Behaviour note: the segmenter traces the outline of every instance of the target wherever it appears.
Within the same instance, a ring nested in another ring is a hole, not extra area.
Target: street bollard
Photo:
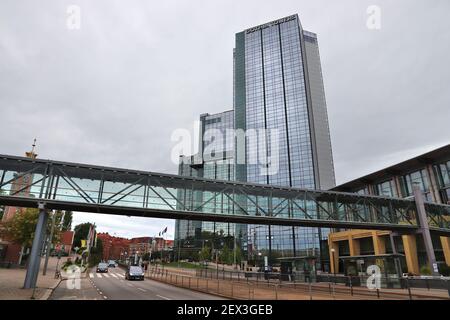
[[[409,299],[410,300],[412,300],[412,296],[411,289],[409,284],[409,280],[407,279],[406,278],[406,283],[408,291]]]
[[[353,296],[353,287],[352,282],[352,278],[350,275],[349,282],[350,288],[351,296]]]
[[[333,283],[333,298],[335,298],[335,283]]]
[[[380,295],[379,288],[376,288],[377,296],[378,300],[380,297]]]
[[[312,300],[312,284],[310,280],[309,285],[309,290],[310,300]]]
[[[331,293],[331,282],[328,282],[329,286],[329,293],[331,296],[332,291]]]

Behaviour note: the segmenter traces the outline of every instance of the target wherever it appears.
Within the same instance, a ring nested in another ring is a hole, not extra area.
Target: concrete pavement
[[[0,300],[30,300],[33,294],[33,289],[23,289],[24,279],[25,279],[26,269],[20,268],[16,268],[10,269],[0,268]],[[43,300],[48,299],[51,292],[59,283],[60,279],[55,279],[54,276],[58,259],[55,257],[50,257],[48,265],[47,272],[45,276],[42,275],[43,266],[44,262],[44,258],[41,258],[41,266],[37,281],[37,287],[34,293],[34,298]],[[65,257],[60,259],[60,264],[66,261]]]
[[[59,285],[53,292],[49,298],[49,300],[104,300],[103,296],[99,294],[99,292],[94,287],[91,282],[89,278],[83,277],[80,280],[80,289],[72,289],[67,286],[67,280],[63,280]]]

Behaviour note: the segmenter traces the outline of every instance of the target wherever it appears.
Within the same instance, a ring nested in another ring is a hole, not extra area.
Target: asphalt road
[[[114,300],[201,300],[207,300],[222,299],[220,297],[189,290],[147,279],[140,281],[135,281],[125,280],[125,271],[120,268],[110,268],[108,273],[96,273],[94,267],[88,275],[89,280],[103,299]]]

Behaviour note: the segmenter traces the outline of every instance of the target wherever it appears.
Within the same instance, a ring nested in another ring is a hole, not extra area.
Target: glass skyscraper
[[[236,34],[236,45],[234,51],[234,95],[235,127],[245,131],[263,129],[267,130],[266,136],[258,136],[257,143],[246,136],[243,148],[236,145],[235,159],[246,159],[236,163],[235,180],[275,185],[316,189],[328,189],[334,187],[335,181],[326,105],[317,38],[314,33],[303,30],[297,15],[293,15],[245,30]],[[328,231],[314,228],[267,226],[249,226],[248,245],[249,255],[268,255],[271,261],[280,256],[321,256],[321,237],[326,237]],[[272,156],[277,153],[278,169],[266,174],[261,169],[262,164],[271,162],[260,157]],[[271,130],[276,130],[278,137],[278,144],[275,149],[270,140]],[[257,164],[248,160],[258,158]]]
[[[223,180],[234,180],[273,185],[315,189],[329,189],[335,186],[335,181],[328,121],[317,36],[313,33],[303,30],[297,15],[293,15],[245,30],[236,34],[236,45],[233,53],[234,67],[234,110],[214,115],[205,114],[200,116],[201,128],[200,140],[199,155],[181,158],[178,174]],[[204,231],[223,235],[236,236],[244,254],[244,260],[255,261],[260,265],[265,256],[271,265],[278,258],[315,256],[322,259],[317,262],[325,262],[327,250],[321,248],[329,230],[299,227],[240,225],[208,222],[176,221],[175,246],[188,248],[193,238],[201,239]],[[247,133],[251,131],[264,132],[255,139],[250,135],[244,135],[244,139],[223,135],[227,139],[210,141],[208,136],[204,136],[209,129],[224,130],[232,128],[237,129]],[[276,157],[277,163],[276,170],[261,170]],[[276,146],[270,142],[276,133]],[[208,210],[216,208],[209,203]],[[199,204],[207,199],[198,199]],[[260,199],[251,199],[255,203]],[[199,242],[194,247],[198,250]]]
[[[234,141],[233,136],[227,136],[227,130],[234,130],[234,112],[231,110],[216,114],[200,114],[199,152],[193,156],[181,156],[179,167],[179,175],[198,177],[219,180],[234,180]],[[235,244],[241,246],[241,239],[246,234],[244,226],[231,223],[184,220],[177,220],[175,227],[175,239],[174,248],[176,257],[189,258],[196,255],[201,248],[206,245],[213,249],[221,249],[225,243],[231,249],[234,245],[234,234],[239,242]],[[198,207],[205,203],[205,207],[199,209],[210,211],[227,212],[227,208],[231,208],[232,204],[231,200],[209,192],[185,195],[187,197],[193,197]]]

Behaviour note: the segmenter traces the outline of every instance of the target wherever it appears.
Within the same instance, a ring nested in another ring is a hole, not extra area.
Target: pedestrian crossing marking
[[[108,278],[123,279],[125,276],[125,274],[117,273],[109,272],[111,273],[102,273],[104,274],[98,273],[89,273],[89,277],[92,278],[101,278],[103,277]]]

